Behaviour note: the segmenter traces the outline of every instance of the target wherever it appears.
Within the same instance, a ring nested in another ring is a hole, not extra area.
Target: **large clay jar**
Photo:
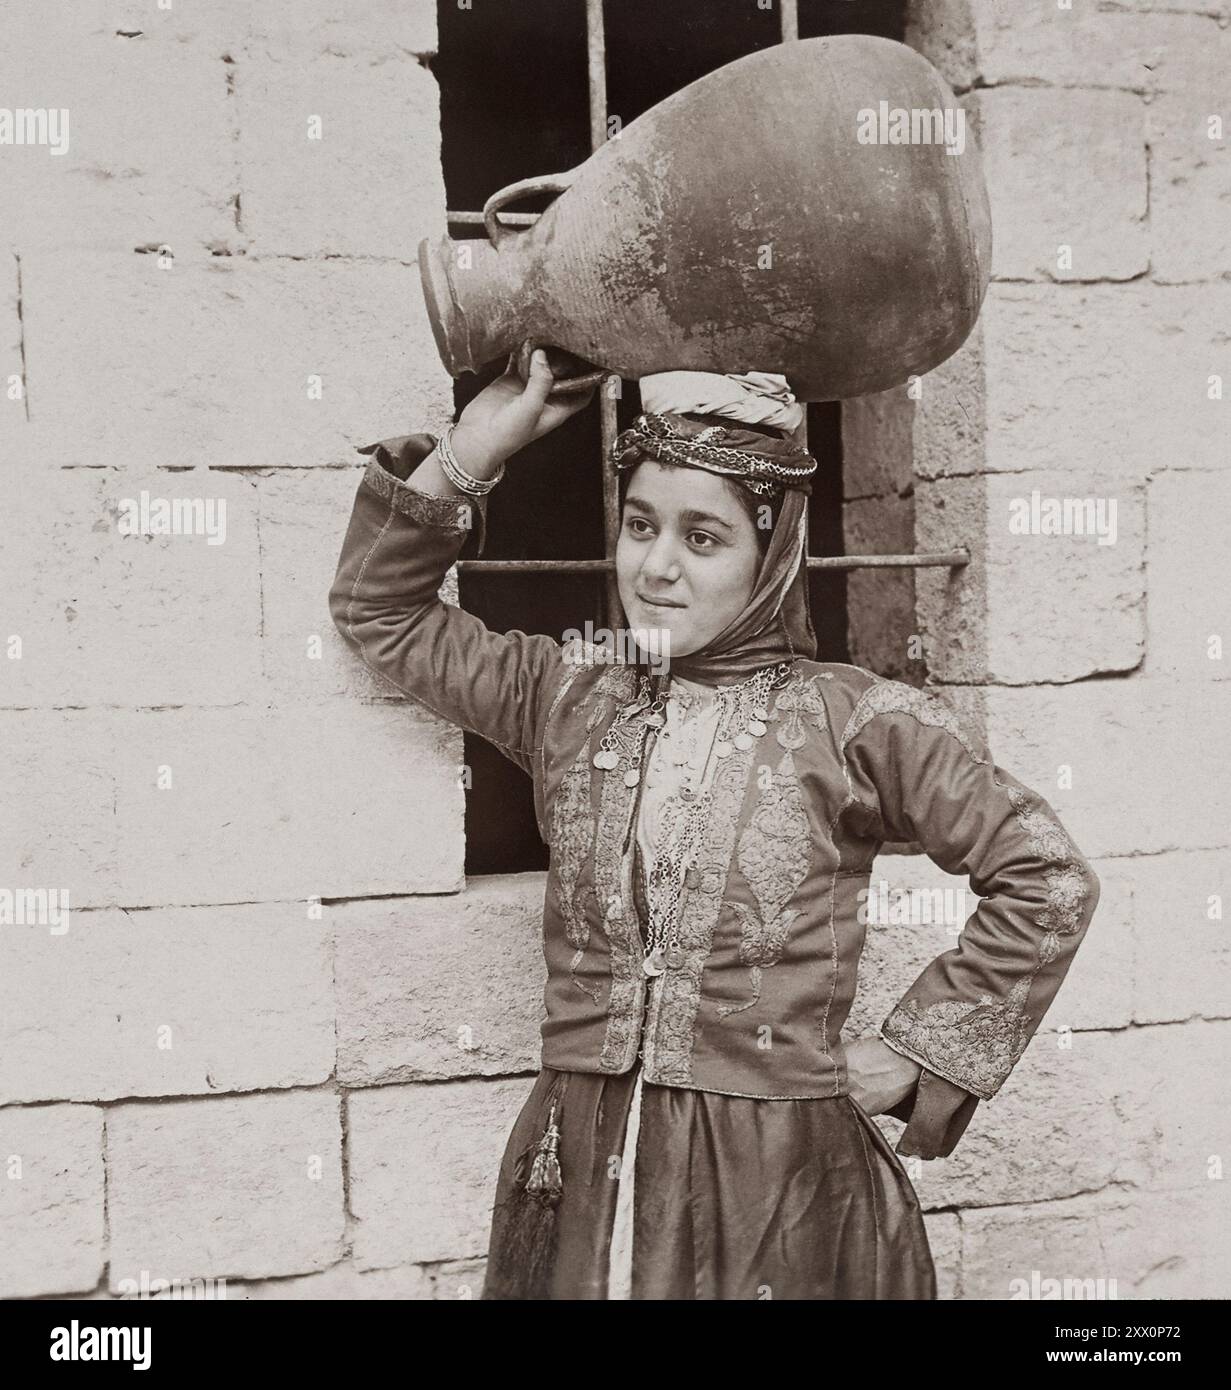
[[[489,240],[422,242],[419,253],[424,292],[442,361],[453,376],[531,343],[554,346],[630,380],[667,369],[783,373],[801,400],[833,400],[889,388],[934,367],[961,346],[976,320],[988,280],[991,255],[990,217],[977,147],[956,97],[929,62],[905,45],[872,36],[852,35],[788,43],[746,56],[694,82],[635,120],[576,169],[556,177],[523,181],[496,195],[484,210]],[[560,194],[531,228],[517,232],[499,223],[499,209],[512,200],[546,189]]]

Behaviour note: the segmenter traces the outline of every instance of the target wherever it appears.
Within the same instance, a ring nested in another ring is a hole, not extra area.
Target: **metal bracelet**
[[[473,477],[459,463],[451,448],[451,438],[456,425],[450,424],[438,440],[437,451],[443,472],[452,485],[464,494],[474,497],[482,497],[489,493],[503,478],[505,471],[505,462],[501,463],[497,473],[491,478],[486,480]]]

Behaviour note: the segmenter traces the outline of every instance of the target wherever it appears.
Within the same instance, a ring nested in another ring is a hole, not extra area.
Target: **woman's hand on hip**
[[[463,410],[452,436],[452,446],[460,464],[492,469],[530,443],[548,433],[591,402],[595,388],[581,394],[548,398],[555,379],[544,351],[537,348],[531,358],[529,380],[523,384],[514,366],[482,390]]]
[[[883,1113],[911,1094],[915,1088],[922,1069],[918,1063],[894,1050],[878,1037],[871,1036],[857,1039],[844,1047],[848,1073],[848,1088],[851,1098],[870,1115]]]

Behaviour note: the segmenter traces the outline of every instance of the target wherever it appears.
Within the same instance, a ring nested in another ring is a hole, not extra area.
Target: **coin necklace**
[[[637,698],[620,710],[601,740],[599,749],[592,757],[593,765],[604,771],[615,771],[627,757],[629,765],[623,775],[624,784],[633,788],[640,780],[644,751],[646,727],[659,728],[665,723],[664,709],[666,698],[662,692],[647,706],[648,684],[643,676]],[[632,722],[639,713],[643,716],[636,722]]]
[[[719,759],[727,759],[736,750],[747,751],[757,739],[764,735],[767,729],[769,692],[784,685],[791,674],[792,662],[784,661],[774,666],[764,668],[737,685],[719,688],[718,695],[721,711],[718,730],[712,750]],[[691,801],[696,794],[697,779],[690,775],[681,787],[680,796],[685,801]]]
[[[665,750],[672,767],[691,766],[695,758],[700,727],[710,715],[709,707],[702,707],[698,698],[686,690],[672,690],[668,697],[667,712],[675,716],[674,724],[670,717],[660,734],[660,739],[671,744],[670,750]]]
[[[691,864],[709,821],[714,799],[710,790],[698,791],[715,756],[724,760],[736,749],[747,751],[766,731],[768,692],[784,684],[791,673],[791,662],[785,661],[764,669],[738,685],[720,688],[721,711],[714,741],[699,772],[691,768],[677,796],[686,809],[682,831],[669,845],[669,822],[665,822],[646,886],[650,909],[650,937],[643,962],[643,972],[652,977],[684,965],[686,957],[679,941],[679,911],[682,889],[699,887],[700,875]]]

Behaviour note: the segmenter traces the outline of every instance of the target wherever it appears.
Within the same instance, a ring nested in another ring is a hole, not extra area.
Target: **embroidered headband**
[[[759,496],[771,495],[784,486],[808,491],[808,479],[818,467],[816,457],[775,431],[730,427],[693,420],[684,415],[646,412],[638,416],[631,426],[620,433],[612,445],[610,464],[617,473],[632,467],[648,455],[660,461],[675,462],[731,477]]]

